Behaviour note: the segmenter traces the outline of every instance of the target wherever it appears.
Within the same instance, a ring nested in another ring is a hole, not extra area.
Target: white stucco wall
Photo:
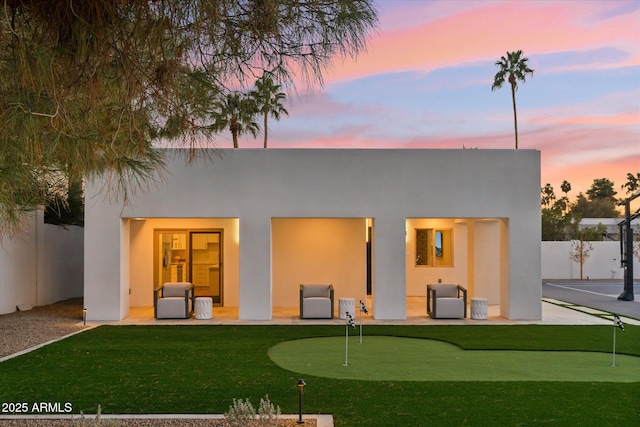
[[[38,301],[37,292],[37,251],[38,231],[42,231],[41,211],[31,215],[25,223],[22,235],[15,239],[3,241],[0,247],[0,314],[15,312],[17,305],[36,306]]]
[[[624,279],[624,270],[620,265],[620,242],[610,241],[589,242],[593,248],[583,266],[583,279]],[[541,246],[542,252],[542,277],[546,279],[580,279],[580,267],[578,263],[571,260],[572,243],[568,241],[544,241]],[[640,278],[640,261],[634,255],[634,279]]]
[[[40,268],[38,275],[38,306],[50,304],[72,298],[82,297],[84,289],[83,283],[84,277],[84,227],[70,226],[65,228],[49,224],[44,224],[43,231],[43,239],[39,246],[41,250],[38,257]]]
[[[46,305],[68,299],[83,296],[83,266],[84,262],[83,239],[83,228],[72,226],[65,228],[43,223],[43,211],[37,210],[27,219],[21,235],[15,239],[2,241],[0,248],[0,314],[15,312],[16,306],[31,307]]]
[[[374,314],[378,319],[405,319],[407,287],[406,249],[407,218],[494,218],[508,224],[507,242],[501,242],[509,260],[508,279],[502,280],[500,304],[503,316],[514,319],[537,319],[541,318],[540,287],[540,213],[539,202],[540,156],[538,151],[527,150],[248,150],[220,150],[221,156],[208,163],[200,162],[187,166],[181,157],[169,160],[166,181],[145,193],[133,196],[129,205],[108,202],[96,195],[102,186],[100,182],[87,182],[85,249],[85,297],[90,319],[103,320],[120,319],[126,315],[121,291],[130,287],[127,261],[121,261],[122,247],[130,244],[129,218],[239,218],[239,315],[241,319],[270,319],[273,302],[271,283],[272,218],[372,218],[374,225]]]

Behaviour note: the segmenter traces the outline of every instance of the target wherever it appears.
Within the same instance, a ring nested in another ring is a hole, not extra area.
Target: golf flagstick
[[[368,314],[368,311],[363,301],[361,299],[360,302],[360,344],[362,344],[362,336],[363,332],[362,331],[363,327],[362,322],[362,312],[364,311],[365,314]]]
[[[612,367],[616,367],[615,359],[616,345],[616,330],[617,328],[621,328],[624,333],[624,326],[618,315],[614,315],[614,322],[613,327],[614,325],[613,338],[613,358]]]
[[[348,350],[349,326],[353,327],[355,330],[355,324],[352,315],[348,312],[346,312],[345,336],[345,362],[342,366],[349,366],[348,359]]]

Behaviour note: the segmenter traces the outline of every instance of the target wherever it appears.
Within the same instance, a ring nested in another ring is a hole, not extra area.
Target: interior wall
[[[473,295],[475,291],[475,225],[475,221],[470,220],[466,222],[467,248],[467,261],[468,259],[467,268],[467,288],[471,295]]]
[[[510,301],[509,295],[511,291],[510,280],[510,272],[511,264],[509,248],[510,235],[509,220],[504,218],[499,221],[500,235],[500,258],[501,262],[500,267],[500,300],[501,316],[506,317]]]
[[[474,241],[475,245],[474,266],[474,287],[472,297],[488,298],[488,303],[493,305],[500,303],[501,263],[501,249],[500,224],[498,220],[477,220],[475,223],[475,234]]]
[[[324,283],[333,284],[335,295],[335,307],[338,308],[338,298],[354,298],[358,301],[366,299],[366,218],[337,219],[331,218],[272,218],[272,305],[278,307],[299,307],[299,285]]]
[[[131,288],[130,273],[132,264],[129,262],[131,249],[130,243],[131,227],[131,222],[126,219],[121,219],[120,236],[119,240],[120,244],[119,254],[120,256],[120,268],[119,287],[120,317],[127,317],[129,314]]]
[[[147,307],[153,305],[153,263],[154,229],[223,229],[223,303],[225,307],[237,307],[239,298],[239,248],[238,233],[239,222],[236,218],[150,218],[141,220],[129,220],[130,226],[130,263],[129,280],[131,292],[129,298],[129,306],[134,307],[140,306]]]
[[[467,267],[468,261],[466,224],[458,220],[447,218],[407,218],[406,223],[406,244],[407,296],[426,296],[426,285],[432,283],[456,283],[467,287]],[[451,229],[453,233],[453,266],[416,266],[416,244],[415,240],[416,234],[415,229]]]

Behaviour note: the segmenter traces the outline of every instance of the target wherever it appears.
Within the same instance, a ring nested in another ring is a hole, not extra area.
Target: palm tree
[[[563,180],[562,184],[561,185],[561,190],[565,193],[565,197],[568,197],[568,192],[571,191],[572,188],[570,182],[566,181],[568,180]]]
[[[264,148],[267,148],[268,130],[268,117],[270,116],[279,121],[281,114],[289,115],[287,111],[282,104],[282,101],[286,98],[286,94],[282,92],[279,92],[281,85],[276,85],[270,77],[263,77],[261,79],[257,80],[255,84],[256,90],[251,93],[251,95],[255,100],[258,112],[263,115],[264,143]]]
[[[259,130],[259,126],[254,119],[257,113],[256,105],[253,99],[242,94],[238,93],[229,93],[215,103],[216,109],[214,113],[214,123],[209,127],[211,130],[219,132],[228,127],[232,135],[234,148],[238,148],[238,136],[249,133],[256,137]]]
[[[504,55],[494,64],[500,68],[500,71],[495,75],[492,87],[492,91],[501,87],[505,81],[509,81],[511,88],[514,117],[515,139],[515,148],[518,149],[518,138],[517,123],[516,104],[515,93],[517,89],[517,81],[525,81],[527,75],[533,75],[534,70],[530,69],[527,64],[528,58],[522,56],[522,50],[514,52],[507,52],[506,58]]]

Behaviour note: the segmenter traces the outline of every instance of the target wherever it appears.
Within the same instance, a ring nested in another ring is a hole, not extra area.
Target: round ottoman
[[[471,298],[470,309],[471,307],[471,319],[484,320],[488,318],[488,303],[486,298]]]
[[[212,319],[212,297],[195,297],[195,315],[196,319]]]
[[[355,311],[355,298],[339,298],[339,319],[346,319],[346,314],[348,311],[355,320],[355,316],[356,318]]]

